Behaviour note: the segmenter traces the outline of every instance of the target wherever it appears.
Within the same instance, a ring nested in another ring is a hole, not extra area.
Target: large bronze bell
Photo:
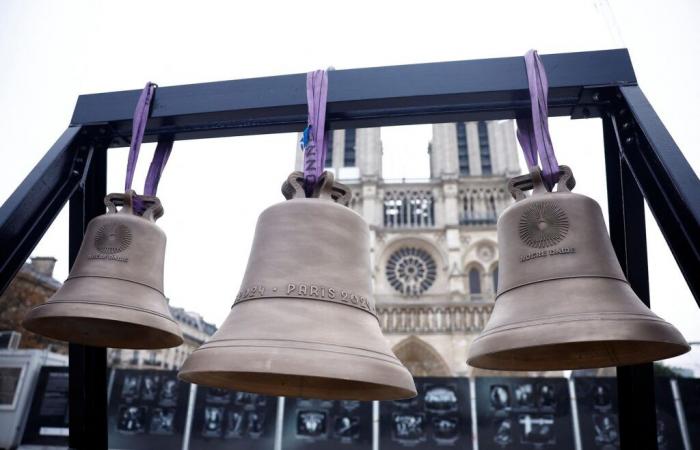
[[[164,213],[158,197],[136,197],[132,190],[124,194],[110,194],[104,199],[108,209],[107,214],[96,217],[88,225],[76,260],[65,283],[46,303],[31,310],[22,325],[29,330],[47,337],[91,346],[143,349],[173,347],[181,344],[183,340],[179,325],[172,319],[163,290],[163,277],[166,236],[154,221]],[[145,211],[140,216],[134,213],[134,201],[142,202]]]
[[[569,167],[561,166],[561,175],[556,192],[548,192],[543,185],[538,168],[532,169],[529,177],[518,177],[510,182],[509,189],[517,201],[505,210],[498,221],[498,241],[500,257],[497,299],[490,320],[470,348],[468,364],[478,368],[505,370],[555,370],[605,367],[634,364],[673,357],[689,351],[689,346],[675,327],[657,316],[635,295],[622,271],[611,244],[599,205],[591,198],[569,192],[575,183]],[[526,197],[520,188],[534,186],[533,195]]]
[[[417,395],[412,376],[392,352],[380,329],[372,296],[368,225],[360,216],[346,206],[350,192],[348,188],[333,181],[332,173],[324,173],[312,198],[305,198],[302,172],[294,172],[283,186],[283,193],[288,200],[269,207],[259,217],[246,272],[229,316],[218,331],[186,360],[178,376],[185,381],[210,386],[265,394],[341,400],[383,400],[408,398]]]

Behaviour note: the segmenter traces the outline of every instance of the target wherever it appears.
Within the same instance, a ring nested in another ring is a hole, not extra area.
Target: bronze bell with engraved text
[[[178,376],[185,381],[209,386],[264,394],[347,400],[378,400],[401,399],[416,396],[416,391],[412,376],[392,352],[381,331],[372,297],[368,226],[362,217],[347,207],[350,189],[334,181],[331,172],[323,173],[311,198],[306,197],[303,187],[303,173],[293,172],[283,186],[283,194],[288,200],[269,207],[259,217],[245,275],[229,316],[218,331],[186,360]]]
[[[569,167],[560,166],[561,177],[554,192],[548,192],[543,185],[539,169],[533,167],[529,176],[517,177],[509,182],[509,189],[517,201],[502,213],[497,225],[500,260],[497,298],[491,317],[481,334],[472,342],[467,363],[478,368],[502,370],[555,370],[593,368],[634,364],[668,358],[687,352],[689,347],[682,335],[674,326],[655,315],[635,294],[624,275],[611,244],[599,205],[591,198],[570,192],[575,183]],[[533,186],[533,194],[526,197],[522,190]]]
[[[163,278],[166,235],[154,222],[164,213],[158,197],[136,196],[133,190],[123,194],[110,194],[104,199],[109,212],[95,218],[88,224],[79,252],[68,278],[60,289],[44,304],[32,309],[23,321],[23,326],[31,331],[50,338],[92,346],[143,349],[174,347],[184,342],[179,326],[172,318],[163,289]],[[144,210],[141,214],[135,213],[134,201],[140,201]]]

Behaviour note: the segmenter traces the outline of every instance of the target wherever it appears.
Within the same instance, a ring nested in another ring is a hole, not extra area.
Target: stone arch
[[[485,291],[486,273],[487,275],[486,267],[478,261],[471,261],[464,266],[464,292],[471,296],[481,296]],[[473,272],[476,272],[478,288],[476,291],[473,291]]]
[[[413,376],[451,376],[453,375],[448,365],[442,357],[431,345],[414,335],[411,335],[394,346],[393,352],[409,370]]]
[[[485,271],[487,266],[498,260],[499,256],[498,249],[498,245],[495,240],[488,238],[482,238],[470,243],[470,244],[465,250],[462,257],[462,265],[463,267],[473,261],[479,261],[484,271]],[[479,251],[482,249],[490,249],[490,255],[487,255]]]

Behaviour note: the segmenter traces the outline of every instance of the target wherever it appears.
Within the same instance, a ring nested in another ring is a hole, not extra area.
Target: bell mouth
[[[334,378],[285,374],[253,372],[210,372],[189,372],[180,374],[178,378],[188,382],[226,389],[233,389],[248,392],[253,392],[271,396],[302,397],[329,400],[354,400],[361,401],[384,400],[398,400],[416,397],[416,391],[408,388],[368,382]]]
[[[32,309],[21,325],[28,330],[53,339],[91,346],[134,349],[154,349],[176,347],[184,342],[177,323],[160,316],[146,313],[135,313],[115,306],[91,304],[78,302],[70,305],[49,302]]]
[[[597,368],[637,364],[669,358],[683,354],[691,349],[687,344],[674,342],[644,341],[636,340],[600,340],[596,341],[572,342],[520,347],[485,353],[476,353],[468,359],[467,363],[473,367],[492,370],[525,371],[571,370]]]
[[[212,387],[250,392],[273,396],[285,396],[339,400],[397,400],[416,397],[416,388],[410,373],[395,356],[355,347],[307,342],[302,340],[262,339],[216,339],[216,334],[213,339],[196,350],[187,358],[178,375],[184,381]],[[358,310],[358,314],[368,314]]]

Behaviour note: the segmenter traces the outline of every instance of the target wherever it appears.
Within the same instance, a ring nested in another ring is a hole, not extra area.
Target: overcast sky
[[[639,83],[696,172],[700,166],[699,86],[700,2],[621,0],[523,1],[397,2],[363,1],[343,2],[195,1],[95,1],[3,0],[0,4],[0,202],[4,201],[65,129],[78,94],[142,88],[149,79],[162,86],[303,72],[333,65],[336,69],[520,55],[534,47],[542,54],[629,47]],[[158,192],[167,213],[158,223],[168,235],[165,288],[173,304],[202,314],[206,319],[219,325],[226,317],[244,271],[257,216],[262,209],[282,199],[278,187],[294,166],[295,135],[282,134],[176,143]],[[679,327],[688,340],[700,341],[700,313],[652,217],[647,215],[652,309]],[[599,120],[551,119],[552,137],[559,162],[572,166],[578,183],[575,191],[596,198],[606,212],[602,134]],[[431,126],[383,128],[385,177],[426,177],[429,172],[426,150]],[[62,281],[67,275],[67,214],[64,210],[33,254],[58,257],[55,276]],[[109,192],[122,190],[127,148],[109,151]],[[134,185],[140,191],[154,146],[144,146]],[[670,362],[700,370],[700,347],[691,354]]]

